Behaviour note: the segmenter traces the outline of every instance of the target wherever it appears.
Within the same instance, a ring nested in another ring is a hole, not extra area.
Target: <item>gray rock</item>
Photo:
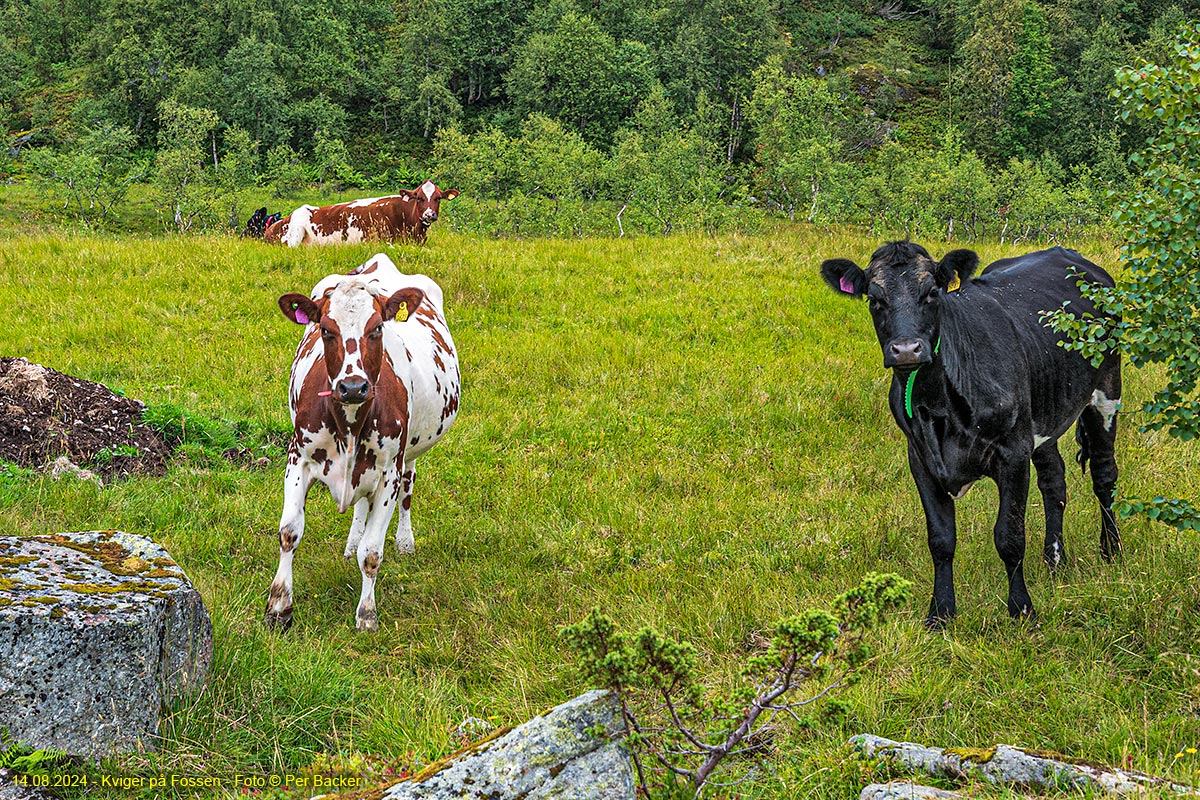
[[[47,791],[36,787],[21,785],[29,781],[4,768],[0,768],[0,800],[56,800],[56,798]]]
[[[61,456],[51,465],[51,477],[56,480],[61,480],[64,476],[68,475],[80,480],[93,480],[102,486],[102,481],[94,472],[80,467],[73,462],[66,456]]]
[[[631,760],[617,739],[624,732],[615,700],[605,691],[593,690],[513,729],[498,731],[493,737],[466,748],[463,752],[387,789],[382,796],[391,800],[458,798],[486,798],[490,800],[570,798],[574,800],[632,800],[636,796]],[[594,735],[601,728],[605,734]]]
[[[960,800],[964,798],[962,794],[933,787],[916,784],[910,781],[893,781],[888,783],[882,783],[870,784],[861,791],[859,800]]]
[[[113,530],[28,537],[0,537],[0,723],[18,741],[30,747],[58,749],[91,759],[122,751],[153,747],[162,705],[202,686],[212,659],[212,625],[198,593],[163,548],[146,538]]]
[[[1196,794],[1194,789],[1139,772],[1099,766],[1053,754],[1026,750],[1002,744],[986,749],[952,748],[935,748],[907,742],[898,742],[869,734],[861,734],[850,739],[852,745],[867,756],[884,758],[914,770],[951,778],[977,777],[992,783],[1024,787],[1040,787],[1059,788],[1067,785],[1092,788],[1115,794],[1128,794],[1150,789],[1168,789],[1183,794]]]

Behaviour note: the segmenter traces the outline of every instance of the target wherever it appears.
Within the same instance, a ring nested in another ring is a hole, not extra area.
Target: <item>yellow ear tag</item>
[[[408,317],[408,313],[407,304],[402,304],[398,310],[395,317],[396,321],[402,322],[406,321]]]
[[[961,281],[959,275],[956,273],[953,279],[948,286],[947,289],[948,292],[953,292],[958,290],[961,286]]]

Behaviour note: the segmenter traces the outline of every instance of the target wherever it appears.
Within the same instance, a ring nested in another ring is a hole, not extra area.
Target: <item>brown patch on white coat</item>
[[[292,622],[292,561],[304,531],[304,501],[314,480],[327,485],[341,513],[355,507],[344,555],[357,555],[364,583],[355,616],[359,631],[378,628],[374,590],[387,530],[397,506],[401,506],[395,541],[400,552],[413,551],[410,509],[415,460],[443,436],[454,416],[445,416],[448,404],[457,409],[461,383],[456,356],[442,312],[442,292],[435,282],[423,275],[403,275],[385,255],[379,254],[349,275],[330,275],[319,283],[310,296],[293,293],[278,298],[285,317],[307,327],[292,366],[289,399],[294,431],[289,453],[280,526],[280,563],[269,592],[266,617],[271,626],[287,628]]]
[[[430,179],[415,189],[384,197],[363,199],[321,207],[304,205],[269,227],[263,236],[265,242],[278,242],[291,246],[338,243],[355,243],[370,239],[411,241],[419,244],[425,241],[430,226],[438,219],[441,200],[451,200],[458,196],[458,190],[443,191]]]

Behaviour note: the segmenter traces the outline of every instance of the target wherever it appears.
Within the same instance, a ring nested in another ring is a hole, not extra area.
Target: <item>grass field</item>
[[[727,682],[753,638],[782,616],[827,603],[869,571],[895,571],[916,583],[916,601],[876,636],[880,658],[869,677],[843,694],[853,709],[845,721],[811,732],[786,731],[756,781],[738,786],[738,797],[856,798],[862,775],[845,757],[844,739],[861,731],[945,746],[1018,745],[1200,781],[1200,759],[1174,755],[1200,741],[1200,538],[1140,518],[1123,523],[1124,559],[1109,565],[1098,558],[1098,514],[1087,478],[1071,471],[1065,527],[1070,564],[1052,577],[1040,561],[1041,497],[1031,492],[1028,581],[1041,621],[1033,631],[1008,621],[1003,570],[992,544],[995,486],[983,482],[959,504],[958,620],[943,633],[922,628],[932,578],[922,513],[885,397],[888,383],[865,306],[835,298],[816,275],[822,258],[845,255],[864,262],[878,242],[857,233],[795,227],[756,237],[487,242],[436,229],[427,247],[385,247],[403,271],[429,273],[445,288],[447,315],[462,358],[464,393],[459,420],[444,441],[420,462],[413,512],[417,552],[401,558],[387,545],[378,592],[381,633],[354,635],[359,569],[340,557],[349,523],[320,486],[309,496],[307,532],[296,560],[296,626],[283,637],[267,632],[260,617],[276,562],[283,464],[278,455],[266,472],[182,459],[167,476],[105,486],[28,477],[0,480],[0,535],[117,527],[161,541],[195,581],[214,619],[215,660],[207,688],[172,712],[157,752],[111,760],[96,771],[295,771],[323,758],[358,765],[366,753],[411,768],[455,749],[454,726],[468,714],[511,725],[587,689],[557,632],[598,605],[628,628],[649,624],[695,643],[712,686]],[[288,250],[225,238],[95,238],[43,234],[0,238],[0,288],[5,316],[0,355],[21,356],[155,404],[174,403],[196,414],[287,430],[286,382],[298,331],[277,312],[275,298],[362,263],[377,247]],[[1138,434],[1136,414],[1126,414],[1117,445],[1124,494],[1200,497],[1200,451],[1159,434]],[[1125,408],[1133,409],[1155,389],[1155,374],[1126,370]],[[1072,243],[1106,268],[1117,266],[1111,245]],[[991,244],[979,248],[984,262],[1016,251]]]

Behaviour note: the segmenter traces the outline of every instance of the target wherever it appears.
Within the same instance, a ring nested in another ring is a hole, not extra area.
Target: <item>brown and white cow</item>
[[[403,275],[386,255],[379,254],[347,275],[331,275],[319,282],[310,295],[289,292],[278,299],[283,315],[306,328],[291,369],[289,402],[294,428],[285,474],[284,505],[279,527],[280,559],[266,606],[267,624],[285,629],[291,625],[293,598],[292,561],[303,534],[305,498],[315,480],[327,485],[341,514],[353,506],[354,514],[344,552],[346,559],[355,553],[362,573],[362,589],[355,616],[359,632],[378,629],[374,589],[388,527],[398,506],[400,512],[394,541],[401,554],[415,549],[409,511],[415,475],[414,461],[441,439],[457,415],[461,382],[456,352],[443,315],[443,296],[440,287],[426,275]]]
[[[308,244],[354,243],[370,239],[395,240],[409,240],[419,244],[425,241],[429,228],[437,219],[441,200],[453,200],[459,193],[454,189],[443,192],[430,179],[415,189],[391,196],[363,199],[322,207],[305,205],[268,227],[263,238],[267,243],[280,242],[292,247]]]

